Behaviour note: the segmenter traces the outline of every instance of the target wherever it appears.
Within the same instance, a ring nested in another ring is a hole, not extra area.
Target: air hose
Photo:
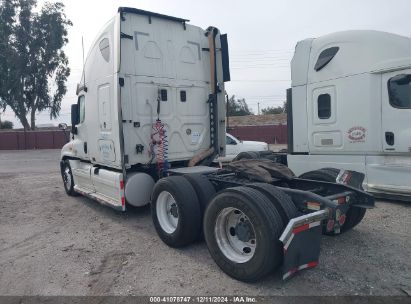
[[[158,173],[160,177],[164,176],[167,172],[169,168],[168,155],[168,140],[166,131],[164,123],[158,118],[153,126],[152,141],[151,142],[156,159]]]
[[[164,124],[159,117],[160,111],[160,95],[157,100],[157,118],[156,122],[152,125],[152,129],[150,147],[151,160],[155,157],[157,166],[158,174],[160,178],[166,175],[169,168],[168,155],[168,139],[166,129]]]

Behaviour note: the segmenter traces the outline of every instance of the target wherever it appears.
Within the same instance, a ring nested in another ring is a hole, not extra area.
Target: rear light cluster
[[[339,219],[338,221],[341,227],[345,222],[346,220],[346,215],[344,214],[342,214]]]

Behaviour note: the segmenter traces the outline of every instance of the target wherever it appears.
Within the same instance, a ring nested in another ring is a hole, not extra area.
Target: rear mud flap
[[[340,171],[336,179],[336,183],[347,185],[358,189],[362,189],[362,184],[364,180],[365,176],[364,174],[359,172],[347,170],[340,170]]]
[[[314,267],[318,264],[320,249],[320,244],[322,232],[321,221],[326,218],[328,213],[324,210],[318,211],[295,218],[290,221],[280,238],[280,240],[283,244],[284,254],[282,270],[283,272],[283,280],[288,279],[301,270]]]

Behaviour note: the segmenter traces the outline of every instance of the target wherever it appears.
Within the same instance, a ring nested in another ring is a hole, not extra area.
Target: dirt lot
[[[59,172],[59,151],[41,151],[0,152],[0,295],[94,295],[98,294],[133,295],[340,295],[404,295],[411,292],[411,266],[410,257],[411,239],[409,226],[411,222],[410,204],[378,201],[376,208],[368,212],[364,220],[356,229],[338,237],[323,237],[320,265],[316,268],[301,273],[290,281],[283,282],[278,273],[256,284],[245,284],[227,277],[213,262],[204,243],[198,243],[180,250],[169,248],[158,239],[152,224],[149,209],[133,210],[122,214],[83,197],[68,197],[64,191]]]

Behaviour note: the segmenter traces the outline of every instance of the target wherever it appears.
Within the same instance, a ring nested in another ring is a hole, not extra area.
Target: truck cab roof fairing
[[[385,32],[369,30],[351,30],[330,34],[314,39],[311,46],[308,76],[309,82],[313,83],[364,73],[370,73],[378,68],[385,69],[400,65],[405,66],[410,64],[411,51],[411,38]],[[338,52],[332,60],[323,68],[319,70],[314,69],[319,57],[322,52],[333,47],[339,47]]]
[[[151,17],[155,17],[164,19],[171,20],[178,22],[180,22],[184,24],[185,22],[189,22],[190,20],[182,18],[175,17],[173,16],[165,15],[153,12],[143,10],[135,8],[125,7],[119,7],[118,11],[120,14],[123,13],[132,13],[136,14],[145,15],[149,17],[149,22],[151,22],[150,16]]]

